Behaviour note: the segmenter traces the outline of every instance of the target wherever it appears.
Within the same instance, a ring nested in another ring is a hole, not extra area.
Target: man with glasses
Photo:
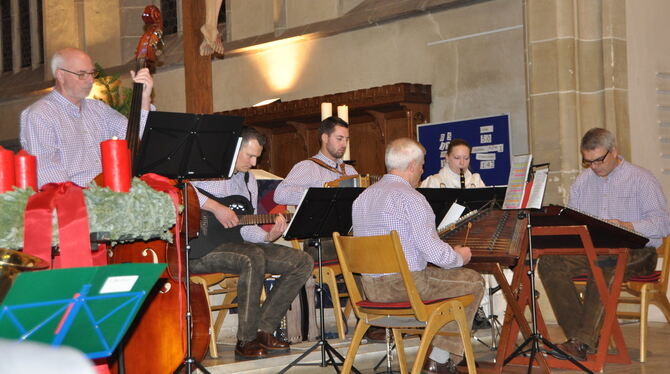
[[[584,135],[581,144],[582,164],[586,168],[576,179],[571,188],[568,206],[636,232],[650,240],[646,248],[630,250],[623,280],[634,276],[651,274],[655,269],[657,261],[656,247],[660,246],[664,237],[670,234],[670,218],[664,193],[658,181],[650,171],[627,162],[618,152],[613,134],[604,128],[593,128]],[[558,321],[568,340],[558,347],[578,360],[586,360],[586,353],[595,353],[604,314],[604,308],[591,275],[588,280],[582,303],[571,279],[575,276],[589,272],[586,256],[542,256],[538,266],[538,272]],[[605,282],[609,285],[613,276],[616,258],[612,256],[599,256],[597,264],[602,269]]]
[[[51,60],[51,68],[55,83],[54,90],[22,111],[20,119],[20,140],[23,148],[37,157],[38,173],[38,184],[41,188],[46,183],[71,181],[83,187],[102,171],[100,149],[100,142],[116,137],[124,140],[126,136],[127,118],[103,102],[87,98],[98,74],[89,55],[83,51],[75,48],[65,48],[55,53]],[[131,71],[132,81],[143,84],[140,127],[140,134],[145,125],[148,112],[151,108],[151,97],[153,81],[148,69],[145,68],[136,73]]]

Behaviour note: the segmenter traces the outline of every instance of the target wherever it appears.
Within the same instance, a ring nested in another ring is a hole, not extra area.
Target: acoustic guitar
[[[207,252],[222,243],[227,242],[240,243],[244,241],[241,234],[241,227],[248,225],[274,224],[275,220],[276,214],[253,214],[254,210],[253,206],[247,197],[240,195],[232,195],[222,198],[216,197],[208,193],[204,193],[206,196],[231,209],[238,215],[239,223],[237,226],[230,228],[225,228],[218,220],[214,214],[208,211],[201,210],[201,224],[200,233],[197,239],[190,241],[191,250],[195,253],[200,253]],[[293,217],[292,212],[283,214],[288,222]]]

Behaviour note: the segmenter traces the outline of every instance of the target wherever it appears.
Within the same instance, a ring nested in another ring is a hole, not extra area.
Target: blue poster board
[[[417,125],[417,139],[426,149],[426,156],[422,180],[429,176],[438,172],[445,163],[447,146],[451,140],[459,138],[464,139],[472,146],[470,169],[473,173],[479,173],[487,186],[500,185],[505,185],[508,179],[511,162],[509,114],[448,122]]]

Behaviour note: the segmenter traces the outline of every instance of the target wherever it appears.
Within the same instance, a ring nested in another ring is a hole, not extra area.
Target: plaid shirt
[[[84,187],[102,172],[100,142],[110,139],[115,136],[120,139],[125,139],[127,123],[128,119],[100,100],[86,99],[81,102],[81,109],[65,98],[56,90],[54,90],[24,110],[20,117],[20,141],[24,149],[37,157],[38,172],[38,183],[40,187],[47,183],[70,181]],[[140,135],[147,120],[148,111],[141,110]]]
[[[440,239],[435,228],[435,216],[429,204],[423,195],[418,192],[404,179],[396,175],[386,174],[381,180],[369,187],[354,201],[352,210],[353,230],[355,236],[387,235],[391,230],[396,230],[399,235],[410,271],[419,271],[424,269],[429,262],[442,268],[448,269],[463,266],[463,258],[453,250],[451,246]]]
[[[258,192],[258,185],[253,173],[249,173],[249,180],[245,186],[244,177],[245,173],[237,172],[229,179],[201,181],[194,181],[190,183],[195,187],[200,188],[217,197],[221,198],[233,195],[240,195],[248,198],[254,208],[253,214],[257,214]],[[250,225],[241,227],[241,235],[244,240],[248,242],[255,243],[265,242],[267,232],[257,225]],[[209,198],[196,190],[201,207]]]
[[[295,165],[285,178],[277,187],[274,194],[274,200],[277,204],[294,205],[299,204],[305,191],[311,187],[323,187],[325,183],[335,180],[343,176],[336,172],[327,169],[310,160],[303,160]],[[326,157],[323,153],[320,152],[313,157],[318,159],[338,170],[341,170],[342,159],[338,159],[336,163]],[[354,167],[349,165],[345,165],[345,171],[346,175],[354,175],[358,174]]]
[[[568,202],[568,206],[603,219],[616,219],[626,222],[631,222],[637,232],[650,239],[648,246],[659,247],[664,237],[670,234],[670,218],[665,197],[658,181],[650,171],[630,163],[621,158],[621,163],[614,168],[607,177],[601,177],[597,175],[589,168],[583,171],[572,185]]]

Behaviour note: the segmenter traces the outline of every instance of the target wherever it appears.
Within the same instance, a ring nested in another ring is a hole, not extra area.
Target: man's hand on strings
[[[151,99],[151,95],[153,87],[153,79],[150,73],[148,68],[141,68],[136,74],[134,70],[130,72],[132,78],[135,83],[139,83],[143,84],[142,95],[142,109],[146,110],[150,110]]]
[[[270,231],[266,235],[266,242],[272,242],[278,239],[283,233],[287,227],[287,221],[283,215],[280,214],[275,217],[275,222]]]

